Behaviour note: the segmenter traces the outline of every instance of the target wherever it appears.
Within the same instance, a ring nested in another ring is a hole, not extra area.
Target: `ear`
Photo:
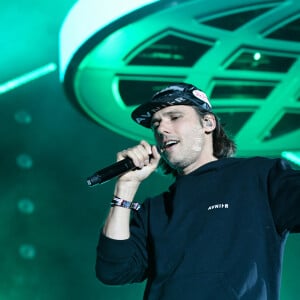
[[[209,133],[213,131],[216,127],[216,120],[214,115],[210,114],[206,114],[203,118],[203,128],[204,128],[206,133]]]

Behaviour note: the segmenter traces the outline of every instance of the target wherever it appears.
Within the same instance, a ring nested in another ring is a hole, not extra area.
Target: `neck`
[[[211,154],[211,155],[203,157],[200,157],[198,161],[188,166],[181,170],[178,170],[178,173],[181,175],[186,175],[190,173],[204,165],[213,161],[215,161],[219,159],[217,158]]]

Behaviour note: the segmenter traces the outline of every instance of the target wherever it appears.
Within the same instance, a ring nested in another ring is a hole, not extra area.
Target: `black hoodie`
[[[147,280],[144,299],[151,300],[238,300],[279,300],[279,295],[283,250],[288,232],[300,232],[300,172],[291,169],[285,161],[280,159],[253,158],[249,159],[229,158],[215,161],[207,164],[187,175],[177,177],[175,182],[168,191],[154,198],[146,199],[139,211],[133,213],[130,231],[132,236],[127,240],[112,240],[101,234],[97,250],[96,275],[102,282],[116,285]]]

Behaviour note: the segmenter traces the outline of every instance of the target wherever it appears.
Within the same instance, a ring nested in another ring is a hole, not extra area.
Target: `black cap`
[[[176,105],[187,105],[199,107],[201,111],[206,112],[212,112],[212,107],[205,93],[193,85],[185,83],[176,83],[171,85],[170,85],[156,93],[155,93],[150,102],[143,104],[138,107],[132,112],[131,116],[134,121],[143,126],[149,128],[151,127],[151,120],[154,113],[160,110],[165,107]]]

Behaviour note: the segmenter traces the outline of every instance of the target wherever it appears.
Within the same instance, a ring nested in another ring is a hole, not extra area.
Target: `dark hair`
[[[205,112],[201,111],[198,107],[192,106],[196,111],[200,118],[201,122],[205,115],[209,114],[213,115],[216,121],[216,127],[213,132],[213,154],[216,158],[220,159],[221,158],[231,157],[235,154],[236,150],[236,145],[234,141],[227,135],[220,121],[220,120],[214,113],[210,112]],[[163,174],[172,174],[176,177],[178,171],[172,168],[167,164],[163,158],[161,158],[159,165],[159,167]]]

